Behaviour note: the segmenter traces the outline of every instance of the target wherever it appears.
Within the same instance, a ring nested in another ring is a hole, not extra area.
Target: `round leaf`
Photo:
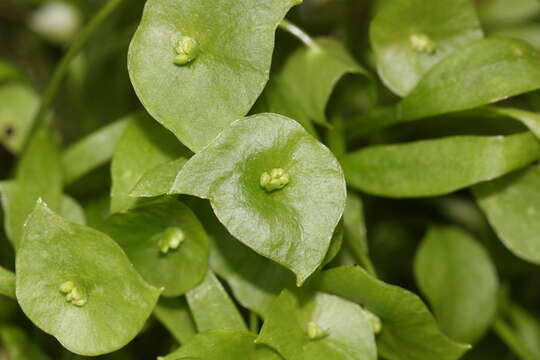
[[[193,151],[199,151],[230,123],[248,112],[262,91],[268,79],[274,45],[275,30],[289,9],[299,1],[292,0],[148,0],[140,24],[131,44],[128,59],[129,73],[137,95],[149,113],[172,132]],[[195,40],[198,55],[189,62],[179,65],[174,62],[177,52],[175,48],[186,36]]]
[[[164,288],[163,295],[168,296],[176,296],[181,295],[201,282],[206,274],[208,266],[208,238],[202,226],[191,210],[182,203],[174,199],[168,199],[150,202],[127,212],[113,215],[101,226],[101,230],[108,234],[123,248],[130,260],[146,281],[155,286]],[[171,249],[164,254],[160,249],[160,242],[168,233],[171,229],[178,229],[183,233],[184,237],[177,249]]]
[[[482,32],[473,3],[469,0],[393,0],[386,3],[374,19],[370,28],[370,36],[376,59],[378,72],[385,84],[397,94],[403,96],[410,92],[416,85],[422,76],[434,65],[451,53],[473,41],[483,38]],[[424,35],[436,46],[432,51],[424,51],[414,48],[414,38]]]
[[[111,352],[124,346],[136,336],[150,314],[160,294],[160,290],[148,285],[136,271],[120,247],[106,235],[87,227],[69,222],[54,213],[42,202],[38,203],[26,222],[24,237],[19,247],[16,260],[16,297],[26,316],[38,327],[57,338],[69,350],[78,354],[91,356]],[[83,301],[76,304],[69,301],[66,292],[76,288],[78,293],[74,298]]]
[[[262,255],[279,263],[295,272],[299,285],[321,264],[329,247],[333,232],[344,210],[346,189],[341,167],[329,150],[311,136],[296,122],[283,116],[272,114],[262,114],[236,121],[207,147],[188,161],[181,170],[172,191],[210,199],[215,214],[232,235]],[[278,183],[266,183],[275,176]]]
[[[458,228],[448,227],[434,227],[429,230],[418,251],[415,261],[415,273],[418,285],[431,304],[439,324],[444,332],[455,340],[466,342],[476,342],[488,329],[495,317],[497,309],[498,281],[495,267],[486,251],[470,236]]]

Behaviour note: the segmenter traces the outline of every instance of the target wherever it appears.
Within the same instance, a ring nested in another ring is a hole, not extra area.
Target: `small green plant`
[[[0,54],[0,190],[2,230],[0,234],[0,359],[20,360],[75,359],[97,356],[101,359],[308,360],[540,360],[539,286],[540,244],[540,3],[535,0],[325,0],[185,0],[17,1],[0,6],[11,21],[4,23],[0,14]]]

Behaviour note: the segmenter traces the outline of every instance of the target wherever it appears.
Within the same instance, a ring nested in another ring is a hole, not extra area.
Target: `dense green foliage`
[[[0,8],[0,360],[151,359],[174,360],[540,360],[540,1],[527,0],[7,0]]]

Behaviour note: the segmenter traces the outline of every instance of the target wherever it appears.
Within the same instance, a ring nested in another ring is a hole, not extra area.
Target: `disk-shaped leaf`
[[[534,165],[523,170],[509,174],[499,179],[483,183],[473,187],[473,191],[481,208],[499,237],[508,249],[521,258],[540,265],[540,165]]]
[[[12,244],[17,248],[22,237],[23,229],[23,225],[27,217],[34,207],[37,200],[41,198],[48,203],[51,208],[58,211],[61,209],[62,189],[62,182],[60,158],[57,146],[54,140],[50,134],[43,130],[36,133],[31,140],[30,144],[21,159],[18,165],[15,180],[12,186],[11,195],[8,195],[6,213],[6,231]]]
[[[148,116],[144,114],[135,115],[132,122],[128,127],[118,142],[111,165],[112,186],[111,193],[111,213],[125,211],[137,204],[137,198],[129,196],[132,190],[144,174],[158,165],[170,161],[187,154],[188,150],[184,147],[178,141],[171,133],[155,122]]]
[[[418,119],[440,114],[470,109],[505,99],[509,97],[535,90],[540,88],[540,53],[530,45],[522,41],[509,39],[489,38],[474,43],[453,53],[431,69],[401,103],[401,115],[404,120]]]
[[[0,295],[2,295],[7,296],[11,298],[15,298],[15,274],[12,272],[2,267],[0,267]]]
[[[442,330],[451,337],[456,340],[469,343],[476,342],[490,327],[495,317],[497,310],[498,281],[495,267],[486,251],[469,235],[458,228],[450,227],[431,227],[417,252],[415,263],[415,270],[416,280],[420,288],[432,306],[435,315]]]
[[[316,275],[310,284],[317,290],[336,295],[361,305],[379,317],[382,322],[382,329],[377,339],[379,353],[381,357],[391,360],[457,360],[470,346],[456,343],[444,335],[439,329],[435,321],[427,308],[418,296],[404,289],[383,282],[369,275],[361,268],[354,266],[343,266],[325,271]]]
[[[371,75],[363,68],[357,62],[340,42],[331,38],[315,38],[312,46],[302,46],[289,57],[280,75],[288,91],[287,95],[295,100],[295,106],[302,109],[309,119],[320,124],[326,123],[326,107],[331,94],[339,80],[347,74],[361,75],[371,81]]]
[[[157,287],[164,287],[163,296],[179,296],[195,286],[203,280],[208,268],[208,238],[201,224],[189,208],[175,199],[162,199],[141,205],[124,213],[115,214],[109,217],[100,228],[118,243],[122,247],[137,270],[147,282]],[[173,240],[175,236],[179,236],[179,242],[176,246],[171,243],[172,248],[163,248],[167,241]]]
[[[266,344],[279,351],[282,356],[289,360],[376,360],[377,356],[373,326],[365,312],[359,305],[332,295],[306,291],[297,298],[285,289],[273,304],[257,339],[257,343]]]
[[[405,144],[374,146],[349,154],[343,158],[342,163],[349,185],[372,194],[390,197],[418,197],[442,195],[484,181],[490,180],[522,167],[540,158],[540,143],[530,132],[515,135],[490,137],[480,136],[459,136],[413,142]]]
[[[21,150],[32,122],[39,103],[39,98],[32,88],[21,83],[9,83],[4,85],[0,86],[0,143],[12,152],[17,153]]]
[[[297,276],[297,281],[300,285],[322,262],[326,254],[335,228],[343,212],[346,194],[345,184],[341,168],[329,150],[311,136],[296,122],[283,116],[272,114],[261,114],[236,121],[207,147],[188,161],[178,175],[173,191],[209,199],[216,215],[232,235],[259,253],[291,269]]]
[[[230,330],[247,331],[245,323],[233,302],[222,285],[213,273],[209,271],[203,282],[187,293],[186,297],[199,332],[204,332],[214,330]]]
[[[69,184],[73,182],[99,166],[111,160],[117,142],[134,116],[128,116],[112,123],[82,139],[65,150],[62,155],[62,163],[64,184]]]
[[[376,58],[378,72],[385,84],[397,94],[402,96],[411,91],[426,72],[434,65],[451,53],[465,46],[471,42],[482,38],[482,32],[473,3],[469,0],[432,0],[428,2],[421,0],[397,0],[386,2],[372,22],[370,28],[370,37]],[[426,45],[422,48],[422,40]]]
[[[40,200],[26,222],[24,237],[20,245],[16,260],[16,291],[17,299],[26,316],[38,327],[57,338],[67,349],[78,354],[91,356],[111,352],[124,346],[135,337],[150,314],[160,294],[159,290],[147,284],[135,270],[127,257],[118,245],[106,235],[90,228],[69,222],[49,210]]]
[[[164,357],[157,358],[160,360],[193,360],[197,359],[212,360],[282,360],[281,356],[268,347],[255,344],[256,335],[248,332],[234,331],[211,331],[198,334],[189,342],[174,352]]]
[[[165,0],[149,0],[146,5],[140,25],[131,43],[128,59],[128,64],[131,80],[138,96],[149,113],[172,132],[187,146],[195,152],[200,150],[231,122],[246,114],[262,91],[268,79],[274,45],[275,30],[290,8],[296,4],[298,0]],[[178,66],[174,59],[179,55],[175,50],[179,41],[186,38],[194,40],[195,44],[188,55],[193,60]]]

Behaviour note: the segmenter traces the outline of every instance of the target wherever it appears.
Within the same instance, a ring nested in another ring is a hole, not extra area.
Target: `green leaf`
[[[528,128],[536,137],[540,139],[540,114],[535,113],[514,108],[498,107],[488,107],[484,109],[488,114],[494,114],[503,116],[508,117],[520,122]]]
[[[35,91],[27,85],[20,83],[9,83],[0,86],[0,143],[13,153],[18,153],[21,151],[39,104],[39,98]]]
[[[238,331],[212,331],[199,334],[188,343],[169,355],[157,359],[160,360],[193,360],[197,359],[212,360],[281,360],[282,358],[271,349],[265,346],[255,344],[256,335],[251,333]]]
[[[519,354],[528,354],[530,359],[535,359],[540,358],[540,321],[524,309],[513,303],[505,313],[511,330],[513,335],[517,341],[516,344],[522,351],[516,352]]]
[[[314,46],[302,46],[290,56],[285,64],[280,76],[288,90],[286,96],[294,100],[294,106],[302,109],[308,118],[317,123],[326,124],[326,107],[333,90],[340,79],[347,74],[353,74],[360,75],[372,81],[371,74],[361,67],[340,42],[332,38],[322,37],[314,39]],[[376,97],[376,89],[372,87],[372,97]],[[294,114],[283,114],[294,118]]]
[[[27,334],[17,327],[4,325],[0,327],[0,341],[7,351],[8,357],[9,360],[48,360],[49,358],[38,346],[33,338],[29,337]]]
[[[297,276],[297,283],[301,284],[322,262],[328,249],[335,228],[343,212],[346,194],[345,184],[341,168],[329,150],[313,138],[297,123],[283,116],[272,114],[261,114],[236,121],[207,147],[188,161],[178,175],[172,192],[188,194],[210,199],[215,214],[233,236],[260,254],[273,260],[292,270]]]
[[[363,309],[358,305],[338,297],[326,294],[306,291],[297,298],[285,289],[273,304],[256,341],[269,346],[278,350],[283,357],[289,360],[325,360],[329,359],[336,360],[346,359],[351,360],[377,360],[377,352],[372,324]]]
[[[509,174],[504,177],[474,186],[473,191],[478,203],[487,217],[494,230],[507,248],[519,257],[533,263],[540,264],[540,224],[537,219],[540,212],[540,165],[534,165],[523,170]]]
[[[23,225],[27,217],[34,207],[37,200],[41,198],[48,203],[51,208],[59,211],[61,207],[62,191],[62,178],[61,173],[60,158],[57,146],[51,135],[43,130],[36,133],[33,137],[26,151],[23,155],[18,165],[15,180],[10,198],[7,202],[6,215],[6,231],[12,244],[17,249],[23,233]]]
[[[86,225],[86,219],[84,211],[80,204],[73,198],[67,195],[63,195],[61,202],[60,213],[63,217],[72,222],[82,225]]]
[[[469,0],[432,0],[428,2],[421,0],[396,0],[387,2],[372,21],[370,28],[370,39],[375,55],[378,72],[382,80],[392,91],[401,96],[405,95],[413,89],[425,73],[429,71],[433,66],[452,53],[466,47],[470,43],[483,37],[480,25],[473,3]],[[422,39],[428,44],[432,42],[432,47],[423,45]]]
[[[62,164],[64,180],[64,184],[69,184],[82,177],[94,169],[106,163],[112,158],[116,144],[118,140],[134,117],[135,116],[127,116],[108,125],[91,134],[72,145],[62,153]]]
[[[465,110],[492,103],[540,88],[540,53],[530,45],[518,40],[490,38],[479,41],[457,51],[440,62],[430,70],[400,104],[400,115],[404,121],[413,120],[441,114]]]
[[[298,0],[203,0],[149,0],[146,5],[140,25],[131,43],[128,58],[128,66],[132,83],[139,98],[149,113],[178,137],[180,141],[194,151],[199,151],[232,122],[246,114],[262,91],[268,79],[274,45],[275,30],[290,8],[297,4]],[[180,54],[175,50],[180,40],[188,38],[196,42],[188,57],[196,56],[193,60],[181,65],[175,64],[175,58]]]
[[[143,175],[130,193],[130,196],[135,197],[154,197],[166,194],[170,191],[173,186],[179,171],[187,161],[187,159],[183,157],[178,159],[159,164],[145,173]]]
[[[199,332],[204,332],[214,330],[227,330],[248,331],[245,323],[233,302],[219,281],[211,271],[209,271],[204,281],[199,285],[187,293],[186,298],[192,313]]]
[[[442,330],[452,338],[462,342],[473,343],[480,339],[491,325],[497,312],[498,281],[495,267],[485,249],[473,238],[459,228],[436,226],[429,229],[418,250],[415,261],[415,270],[416,280],[420,288],[432,306],[436,318]]]
[[[489,137],[483,136],[458,136],[412,142],[404,144],[373,146],[349,154],[342,159],[342,164],[349,185],[371,194],[397,198],[434,196],[450,193],[477,183],[493,179],[524,166],[540,158],[540,142],[529,132],[514,135]]]
[[[0,59],[0,83],[3,83],[16,80],[24,80],[24,76],[18,68],[9,62],[6,61],[2,59]]]
[[[161,298],[154,309],[154,316],[163,324],[179,343],[186,343],[197,333],[194,321],[189,310],[187,303],[184,297],[180,297],[176,298]]]
[[[122,250],[114,241],[104,234],[84,226],[68,222],[48,209],[40,200],[26,222],[24,238],[20,245],[16,260],[16,291],[17,299],[26,316],[39,328],[57,338],[64,347],[77,354],[92,356],[111,352],[124,346],[135,337],[150,314],[160,294],[159,290],[147,284],[135,270]]]
[[[137,270],[147,282],[157,287],[164,287],[163,296],[177,296],[181,295],[201,282],[206,274],[208,267],[208,238],[202,226],[191,210],[177,199],[167,198],[146,203],[124,213],[114,214],[107,219],[99,228],[117,242],[125,252]]]
[[[111,213],[125,211],[136,205],[138,199],[130,196],[131,191],[145,173],[158,165],[172,160],[187,154],[187,151],[172,134],[155,122],[148,116],[144,114],[138,114],[132,121],[118,141],[111,166],[112,185],[111,194]]]
[[[15,274],[12,272],[2,267],[0,267],[0,295],[2,295],[15,299]]]
[[[379,354],[384,358],[390,360],[457,360],[470,346],[459,344],[446,337],[439,329],[435,321],[425,305],[418,296],[404,289],[383,282],[369,275],[361,267],[349,266],[343,266],[322,272],[315,276],[310,284],[317,290],[339,296],[343,298],[361,305],[381,319],[382,323],[382,330],[377,338]]]
[[[364,217],[364,212],[362,200],[359,196],[354,194],[348,191],[345,210],[343,215],[345,234],[345,238],[355,251],[355,253],[364,254],[366,257],[368,254],[368,247],[367,232]]]

